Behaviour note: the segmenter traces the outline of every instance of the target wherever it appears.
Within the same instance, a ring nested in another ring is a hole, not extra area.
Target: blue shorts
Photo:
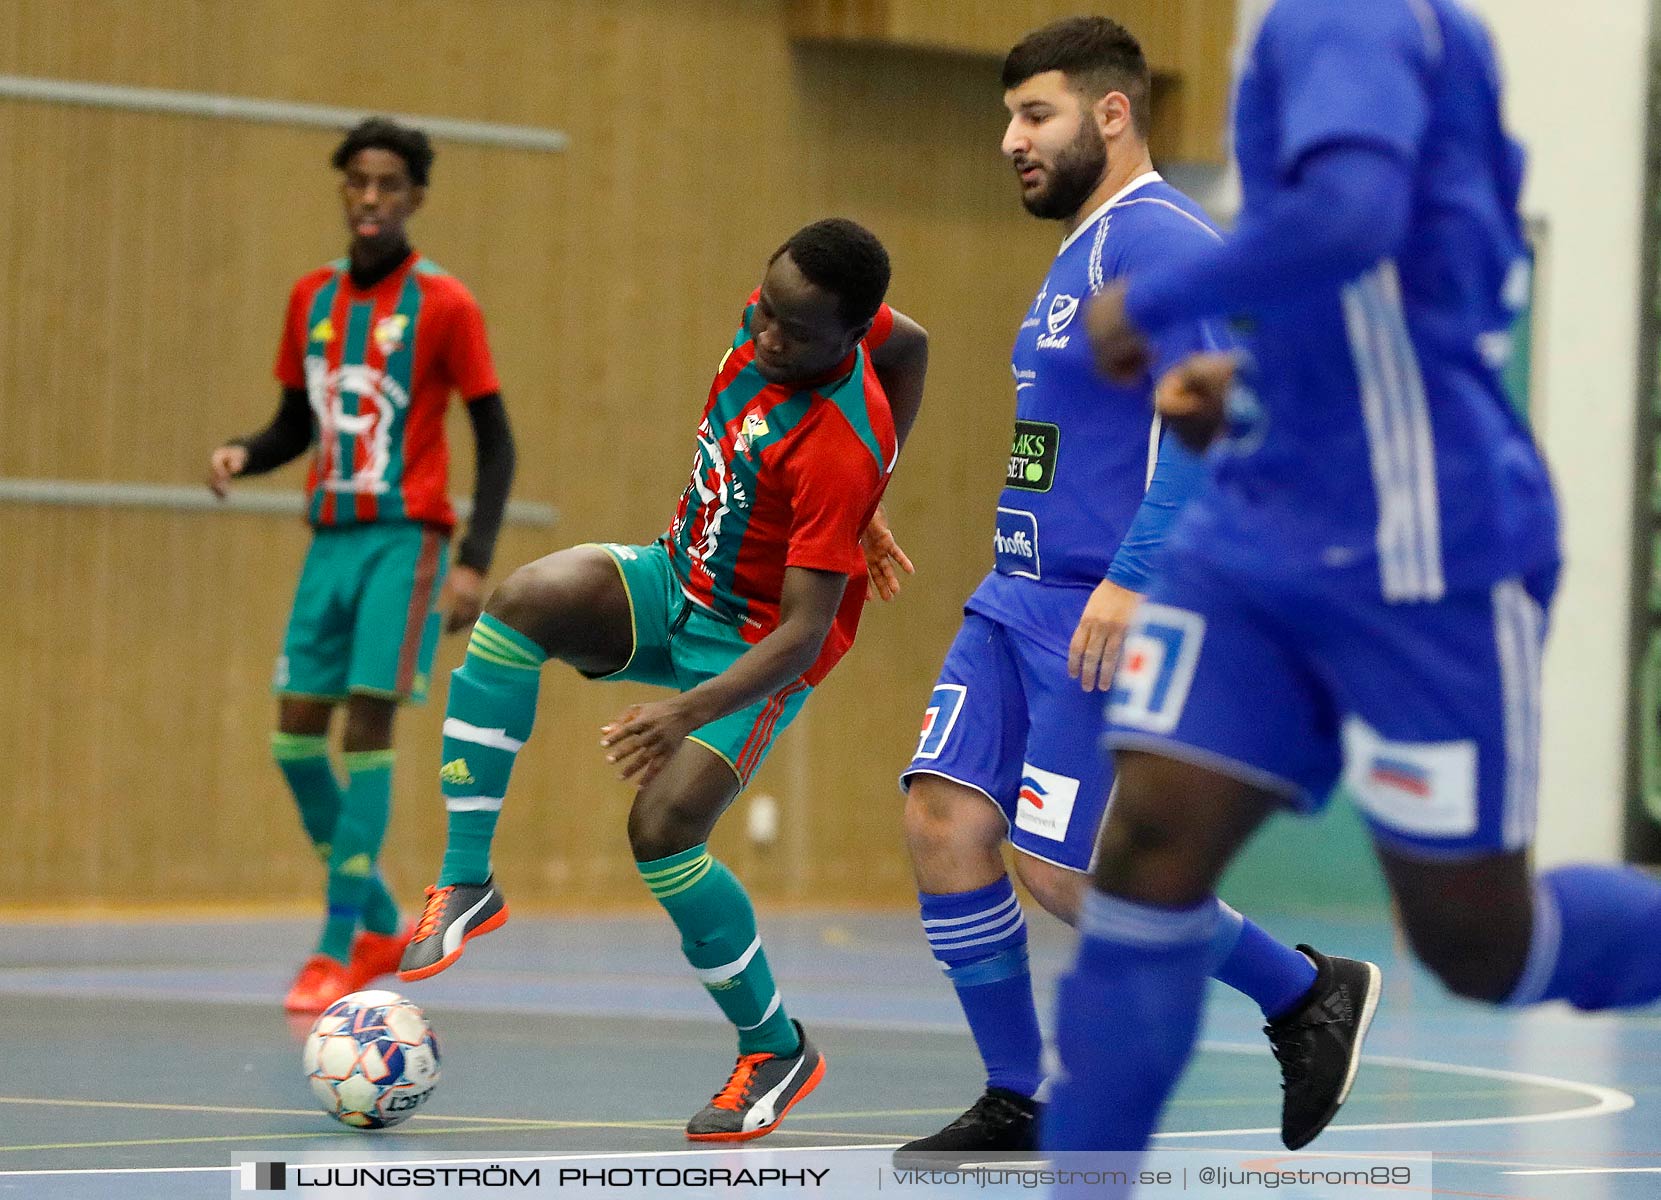
[[[1068,675],[1066,655],[1020,631],[974,612],[968,613],[948,653],[925,713],[917,752],[901,777],[902,789],[919,774],[938,775],[983,793],[1005,814],[1011,844],[1024,853],[1070,870],[1088,871],[1112,782],[1111,767],[1093,735],[1103,721],[1103,693],[1087,693]]]
[[[1202,765],[1284,796],[1300,812],[1317,812],[1340,782],[1359,806],[1379,844],[1408,856],[1459,858],[1516,850],[1529,845],[1535,824],[1540,720],[1540,667],[1555,569],[1481,590],[1454,592],[1434,603],[1400,604],[1307,579],[1275,581],[1234,577],[1205,562],[1170,553],[1127,637],[1108,707],[1108,742]]]

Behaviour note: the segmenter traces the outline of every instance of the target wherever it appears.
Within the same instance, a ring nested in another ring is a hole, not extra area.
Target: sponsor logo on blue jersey
[[[1022,510],[999,507],[994,535],[995,569],[1001,574],[1037,580],[1042,578],[1037,519],[1033,513]]]
[[[1053,423],[1023,420],[1017,420],[1006,472],[1005,486],[1023,491],[1048,492],[1054,484],[1061,429]]]

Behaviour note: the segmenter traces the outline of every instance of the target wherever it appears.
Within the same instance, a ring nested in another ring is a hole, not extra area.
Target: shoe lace
[[[1265,1026],[1264,1031],[1268,1038],[1273,1054],[1282,1068],[1282,1089],[1301,1082],[1307,1077],[1312,1061],[1312,1039],[1306,1036],[1324,1026],[1336,1023],[1336,1017],[1317,1010],[1299,1018]]]
[[[441,920],[448,899],[453,890],[453,885],[442,888],[438,888],[430,886],[425,889],[425,906],[410,941],[418,941],[432,935],[436,930]]]
[[[766,1052],[739,1056],[725,1087],[711,1099],[714,1107],[740,1112],[748,1098],[748,1093],[756,1070],[761,1063],[774,1056]]]
[[[986,1091],[952,1124],[951,1128],[966,1127],[977,1124],[1003,1126],[1030,1119],[1032,1114],[1005,1097]]]

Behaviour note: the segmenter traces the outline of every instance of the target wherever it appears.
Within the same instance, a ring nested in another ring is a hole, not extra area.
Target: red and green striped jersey
[[[314,526],[338,526],[380,521],[416,521],[449,530],[456,522],[447,492],[448,452],[443,420],[452,391],[470,401],[499,391],[480,309],[465,285],[413,252],[392,274],[366,290],[356,288],[344,258],[301,277],[291,292],[274,374],[283,386],[307,390],[317,435],[307,486],[307,517]]]
[[[897,454],[893,415],[868,355],[893,332],[893,312],[883,305],[866,339],[838,366],[819,380],[795,384],[771,384],[757,371],[749,323],[757,292],[716,374],[698,431],[694,468],[666,540],[682,590],[690,600],[742,629],[746,641],[757,642],[777,627],[784,574],[788,566],[838,572],[851,576],[844,600],[818,660],[803,679],[816,685],[853,643],[865,595],[865,564],[859,541],[883,493]]]

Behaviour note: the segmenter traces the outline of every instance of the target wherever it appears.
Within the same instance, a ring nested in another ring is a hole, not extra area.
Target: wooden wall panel
[[[468,283],[483,302],[521,449],[518,496],[559,506],[558,529],[507,531],[501,569],[578,540],[646,540],[664,528],[688,469],[690,436],[711,374],[768,253],[805,220],[840,213],[866,222],[888,242],[897,268],[892,299],[934,332],[932,394],[890,497],[895,526],[921,570],[898,605],[868,612],[859,645],[780,744],[753,791],[778,796],[785,820],[777,846],[750,848],[735,821],[716,845],[767,900],[897,902],[909,895],[894,785],[963,599],[983,571],[1012,408],[1008,345],[1055,248],[1056,229],[1025,216],[997,147],[1004,120],[995,69],[982,60],[792,43],[780,1],[622,0],[600,5],[539,0],[408,0],[388,25],[319,0],[14,1],[0,6],[0,71],[553,126],[572,134],[571,152],[556,156],[442,144],[416,243]],[[0,870],[22,894],[81,899],[310,900],[317,876],[265,744],[274,708],[265,688],[307,535],[298,523],[260,517],[0,506],[0,557],[12,582],[13,618],[0,638],[0,723],[15,739],[0,786]],[[269,364],[288,283],[344,246],[325,133],[267,126],[0,101],[0,475],[192,484],[218,438],[262,424],[276,400]],[[622,828],[629,795],[603,769],[596,728],[640,690],[587,684],[550,668],[537,735],[523,757],[503,823],[500,863],[517,902],[639,903]],[[407,898],[431,875],[443,829],[435,785],[442,698],[402,718],[398,800],[388,867]],[[469,486],[471,453],[464,419],[453,415],[459,491]],[[441,649],[440,680],[462,652],[454,639]],[[268,485],[298,486],[297,467]]]
[[[1136,34],[1155,77],[1155,118],[1149,139],[1156,153],[1193,163],[1223,163],[1231,81],[1230,56],[1235,24],[1236,0],[1120,0],[1104,10]],[[873,45],[989,57],[999,61],[1023,35],[1050,22],[1077,14],[1081,7],[1071,0],[789,0],[790,31],[798,38],[859,45]]]

